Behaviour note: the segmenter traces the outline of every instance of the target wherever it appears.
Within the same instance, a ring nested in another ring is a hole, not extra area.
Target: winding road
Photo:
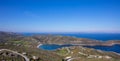
[[[9,51],[15,54],[22,56],[25,60],[26,61],[30,61],[28,57],[22,54],[15,51],[14,51],[7,49],[0,49],[0,51]]]
[[[72,61],[72,60],[80,58],[81,57],[74,57],[76,58],[71,58],[66,61]]]

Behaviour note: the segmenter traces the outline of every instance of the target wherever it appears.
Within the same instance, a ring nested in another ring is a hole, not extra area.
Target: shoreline
[[[70,45],[77,46],[107,46],[108,47],[116,45],[120,45],[120,44],[113,43],[115,44],[103,44],[99,45],[95,44],[72,44]],[[39,46],[44,45],[40,43],[40,44],[37,45],[37,48],[39,48]],[[65,44],[55,44],[58,45],[67,45]]]
[[[120,53],[114,52],[112,53],[116,54],[120,56]]]
[[[81,45],[81,44],[70,44],[74,46],[81,46],[84,47],[86,44],[85,45]],[[44,45],[40,43],[39,45],[37,45],[37,48],[39,48],[41,45]],[[120,53],[118,53],[114,51],[111,51],[112,52],[116,53],[117,55],[120,55]],[[87,46],[98,46],[98,45],[87,45]],[[106,45],[99,45],[99,46],[106,46]],[[104,51],[100,49],[101,51]],[[119,46],[120,44],[118,44]],[[113,46],[112,44],[111,46]],[[109,47],[108,45],[107,47]],[[94,47],[93,49],[95,49]],[[97,50],[99,50],[98,48]],[[58,44],[59,45],[59,44]],[[114,44],[115,45],[115,44]],[[110,52],[110,51],[109,52]]]
[[[39,48],[39,46],[44,45],[40,43],[41,44],[37,45],[37,48]]]

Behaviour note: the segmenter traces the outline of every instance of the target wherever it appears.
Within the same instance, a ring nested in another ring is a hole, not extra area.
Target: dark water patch
[[[118,44],[111,46],[84,46],[82,47],[92,48],[104,51],[110,51],[118,53],[120,53],[120,45],[116,45]],[[69,44],[63,45],[51,44],[44,44],[40,46],[39,47],[39,48],[45,50],[49,50],[49,51],[58,49],[64,47],[76,46],[76,45],[73,45]],[[78,46],[80,45],[77,45],[77,47]]]
[[[117,45],[109,46],[84,46],[84,47],[97,49],[100,50],[107,51],[111,51],[115,52],[120,53],[120,45],[116,44]]]
[[[54,50],[64,47],[69,47],[74,45],[69,44],[63,45],[51,44],[44,44],[38,47],[41,49],[46,50]]]

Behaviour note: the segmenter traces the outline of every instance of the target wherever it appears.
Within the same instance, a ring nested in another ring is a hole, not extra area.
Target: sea
[[[67,36],[81,38],[85,38],[92,39],[100,41],[104,41],[115,40],[120,40],[120,33],[21,33],[26,36],[39,35],[55,35],[59,36],[57,35],[62,36]],[[120,53],[120,45],[114,45],[112,46],[84,46],[82,47],[92,48],[105,51],[110,51],[118,53]],[[47,44],[39,46],[40,49],[47,50],[52,51],[50,50],[55,50],[59,48],[73,46],[71,45],[60,45],[50,44]]]
[[[26,36],[39,35],[55,35],[60,36],[58,35],[63,36],[67,36],[81,38],[85,38],[97,40],[102,41],[115,40],[120,40],[120,33],[21,33]]]

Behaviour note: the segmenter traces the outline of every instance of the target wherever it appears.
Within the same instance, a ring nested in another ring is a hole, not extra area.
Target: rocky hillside
[[[0,61],[5,60],[9,60],[7,61],[11,60],[16,61],[14,60],[21,61],[26,61],[23,59],[24,58],[20,56],[10,52],[11,51],[2,51],[2,49],[7,49],[20,53],[18,54],[23,54],[29,58],[30,60],[31,61],[81,61],[79,60],[84,61],[120,61],[120,55],[116,53],[111,52],[107,52],[93,49],[89,48],[81,47],[83,45],[103,45],[110,46],[114,44],[119,44],[120,42],[119,40],[115,41],[112,40],[107,42],[102,42],[95,40],[87,39],[83,38],[79,38],[63,36],[47,35],[40,35],[26,36],[10,32],[0,32]],[[80,45],[78,46],[66,47],[53,51],[47,51],[36,48],[38,47],[36,46],[40,44],[71,44]],[[11,55],[16,55],[12,57]],[[22,58],[20,59],[15,59],[17,58]]]
[[[116,40],[112,40],[105,42],[100,41],[91,39],[81,38],[70,37],[57,35],[40,35],[26,36],[15,33],[9,32],[0,32],[0,42],[6,43],[7,41],[8,43],[12,41],[13,43],[15,40],[15,44],[17,42],[26,42],[27,43],[28,41],[29,46],[35,47],[36,46],[39,44],[68,44],[83,45],[92,45],[90,46],[99,45],[110,46],[116,44],[120,44],[120,40],[118,40],[114,41]]]
[[[66,57],[64,59],[67,61],[120,61],[120,57],[119,59],[120,55],[113,52],[107,52],[99,50],[91,49],[92,48],[87,48],[79,46],[73,46],[71,47],[67,47],[60,49],[59,49],[55,51],[53,51],[60,55]]]

